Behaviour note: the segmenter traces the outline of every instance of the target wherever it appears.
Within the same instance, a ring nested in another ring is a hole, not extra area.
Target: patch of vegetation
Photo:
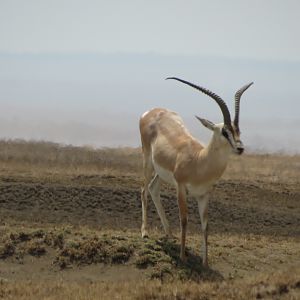
[[[27,246],[27,250],[30,255],[39,257],[40,256],[44,255],[46,253],[46,249],[42,240],[38,241],[30,241]]]
[[[95,239],[87,241],[77,243],[73,242],[66,244],[59,252],[56,258],[58,262],[62,261],[64,262],[63,266],[68,265],[73,263],[82,264],[87,264],[103,262],[105,261],[106,253],[104,249],[104,244],[96,238]]]
[[[101,234],[89,230],[75,231],[66,230],[63,228],[48,230],[26,230],[22,229],[5,235],[0,242],[0,258],[4,259],[10,256],[14,256],[19,262],[27,255],[39,257],[51,252],[50,249],[54,249],[53,263],[61,269],[63,269],[74,266],[83,266],[93,264],[103,264],[114,265],[129,264],[134,266],[139,269],[144,269],[147,276],[152,279],[158,279],[162,281],[172,279],[179,279],[183,281],[190,280],[197,281],[219,277],[217,273],[203,269],[201,260],[198,255],[195,255],[191,249],[187,247],[187,263],[182,264],[179,258],[180,247],[178,240],[165,238],[143,239],[134,234],[126,234],[122,233],[118,234],[105,232]]]
[[[95,237],[81,241],[76,242],[72,241],[65,245],[58,254],[55,261],[60,267],[64,268],[70,264],[85,265],[94,263],[117,264],[123,264],[127,262],[133,254],[134,250],[134,246],[125,238],[121,238],[113,236],[110,238],[106,235],[99,237]]]
[[[150,274],[150,278],[153,279],[158,279],[162,281],[168,278],[172,278],[173,274],[174,273],[171,265],[167,263],[159,263],[155,265],[155,267],[151,270]]]
[[[14,255],[15,251],[15,247],[14,244],[8,241],[9,242],[4,243],[4,245],[0,245],[0,258],[3,259],[4,259],[10,256]]]
[[[4,258],[15,255],[17,259],[21,260],[25,255],[29,255],[39,257],[47,253],[47,248],[51,248],[57,250],[53,260],[54,264],[63,269],[74,265],[81,266],[100,263],[107,264],[130,264],[135,266],[139,269],[145,269],[149,278],[163,280],[170,278],[177,278],[181,280],[187,280],[191,279],[197,281],[202,280],[210,276],[207,271],[202,268],[201,259],[187,247],[187,257],[188,259],[186,264],[181,263],[179,257],[180,246],[177,240],[164,238],[156,239],[141,239],[135,235],[115,234],[104,233],[100,235],[95,235],[95,232],[73,232],[62,228],[55,230],[22,230],[11,233],[6,236],[5,242],[0,248],[0,258]]]
[[[10,238],[13,242],[17,243],[29,241],[35,238],[44,238],[45,236],[45,232],[42,230],[35,230],[33,231],[26,232],[22,231],[17,233],[12,233],[10,234]]]
[[[129,247],[123,246],[119,246],[121,247],[117,247],[112,253],[111,258],[111,263],[120,264],[126,263],[129,259],[133,253],[133,247],[127,246]]]
[[[158,245],[156,241],[154,240],[147,239],[144,243],[141,243],[140,248],[137,254],[137,259],[136,257],[135,265],[139,268],[146,268],[150,266],[154,266],[158,261],[162,259],[162,248]]]
[[[55,249],[61,247],[63,243],[63,238],[61,233],[55,233],[51,231],[47,232],[43,230],[32,230],[30,229],[25,231],[23,230],[11,232],[3,237],[0,243],[0,259],[4,259],[10,256],[14,255],[17,259],[21,259],[27,254],[34,256],[39,257],[43,255],[47,252],[46,248],[50,246]]]

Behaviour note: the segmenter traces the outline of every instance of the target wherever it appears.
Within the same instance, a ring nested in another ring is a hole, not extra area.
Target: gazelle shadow
[[[192,280],[197,282],[202,281],[220,281],[224,279],[221,273],[208,267],[203,266],[201,257],[192,252],[191,248],[186,248],[187,261],[183,263],[180,259],[179,255],[180,251],[180,246],[177,240],[164,237],[156,241],[161,247],[164,252],[172,259],[172,263],[177,267],[180,279],[185,280]]]

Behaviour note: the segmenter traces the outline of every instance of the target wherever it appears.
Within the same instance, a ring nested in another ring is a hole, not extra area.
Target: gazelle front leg
[[[186,261],[185,246],[186,239],[187,221],[187,211],[186,194],[186,190],[184,185],[182,184],[178,184],[177,189],[177,195],[179,210],[180,217],[181,235],[181,242],[180,259],[184,262]]]
[[[205,195],[197,197],[198,206],[201,222],[202,231],[203,239],[202,246],[203,266],[207,267],[208,266],[207,251],[207,233],[208,213],[208,208],[209,194],[205,194]]]

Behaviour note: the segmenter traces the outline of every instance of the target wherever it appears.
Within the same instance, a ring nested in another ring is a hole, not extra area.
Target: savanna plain
[[[175,236],[169,239],[164,236],[160,221],[152,201],[149,197],[149,215],[150,237],[142,240],[140,233],[141,219],[140,189],[143,181],[141,149],[123,148],[114,149],[65,146],[52,143],[2,140],[0,144],[0,299],[300,299],[300,156],[256,154],[246,154],[239,157],[233,155],[224,176],[215,186],[211,196],[209,210],[209,268],[203,268],[201,262],[201,229],[197,206],[193,199],[188,200],[189,217],[187,239],[187,261],[184,265],[179,259],[179,214],[174,189],[166,184],[162,191],[162,201]]]

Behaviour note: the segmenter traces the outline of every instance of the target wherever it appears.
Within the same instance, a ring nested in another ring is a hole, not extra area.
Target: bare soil
[[[86,176],[81,175],[73,178],[69,178],[69,182],[61,183],[50,183],[26,178],[25,182],[22,177],[8,177],[2,176],[0,186],[0,201],[1,207],[0,216],[2,221],[13,219],[41,223],[87,225],[101,229],[138,229],[141,224],[141,210],[140,193],[141,179],[133,176],[96,175]],[[210,233],[254,234],[273,235],[284,237],[300,237],[300,188],[298,183],[293,184],[265,183],[258,179],[253,181],[222,180],[217,184],[211,195],[209,213]],[[161,196],[168,218],[175,229],[179,227],[178,210],[174,190],[166,187],[163,191]],[[190,199],[188,203],[189,211],[189,232],[197,233],[200,229],[200,221],[196,202]],[[162,228],[153,203],[149,200],[149,223],[152,228]]]

